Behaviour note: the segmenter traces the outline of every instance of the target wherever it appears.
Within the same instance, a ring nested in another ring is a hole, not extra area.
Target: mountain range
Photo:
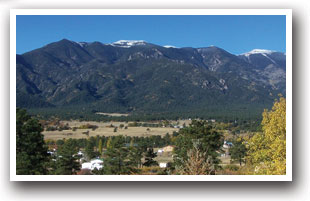
[[[188,47],[178,48],[171,46],[162,46],[142,41],[123,40],[108,44],[97,42],[76,42],[64,39],[20,55],[16,55],[16,89],[17,107],[30,108],[44,108],[52,110],[58,108],[70,108],[82,112],[79,108],[89,111],[98,112],[120,112],[133,114],[169,114],[173,113],[182,115],[195,112],[202,114],[218,114],[222,111],[233,116],[241,111],[245,113],[261,113],[263,108],[269,108],[279,93],[285,96],[286,82],[286,57],[285,53],[259,49],[255,49],[247,53],[234,55],[216,46],[196,48]]]

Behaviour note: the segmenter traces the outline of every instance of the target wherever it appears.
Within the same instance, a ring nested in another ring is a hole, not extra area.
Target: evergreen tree
[[[87,160],[91,160],[91,159],[96,157],[97,155],[95,151],[94,150],[94,146],[93,142],[90,141],[90,138],[87,142],[87,144],[85,148],[85,152],[86,158]]]
[[[44,142],[43,136],[41,133],[43,129],[40,124],[36,119],[30,117],[25,110],[17,108],[16,111],[16,175],[29,175],[46,174],[48,173],[47,168],[47,164],[49,159],[49,155],[47,153],[47,148]]]
[[[184,162],[182,169],[179,169],[178,172],[179,173],[183,175],[207,175],[214,174],[215,172],[215,166],[212,162],[210,157],[207,156],[207,153],[202,151],[202,145],[200,141],[196,140],[193,144],[193,148],[187,152],[188,159]]]
[[[245,157],[247,152],[247,148],[246,147],[245,142],[242,138],[238,138],[232,142],[233,144],[233,145],[229,150],[231,156],[231,160],[234,161],[238,161],[240,165],[241,166],[244,161],[245,163]]]
[[[146,167],[154,166],[158,166],[158,162],[153,159],[156,157],[157,157],[157,153],[154,152],[153,148],[149,148],[146,153],[145,158],[145,163],[144,161],[143,166],[148,166]]]
[[[129,150],[129,156],[128,154],[129,164],[132,168],[133,167],[132,169],[136,168],[140,168],[142,166],[142,162],[141,160],[143,156],[143,152],[141,148],[137,147],[130,147]],[[133,172],[135,172],[134,170]]]
[[[194,148],[193,144],[198,141],[202,144],[199,151],[205,156],[204,160],[210,164],[212,164],[212,169],[216,170],[220,161],[218,158],[218,154],[217,151],[220,151],[222,146],[222,134],[218,133],[215,129],[205,121],[199,121],[193,120],[191,124],[184,128],[180,129],[179,134],[176,138],[175,145],[176,143],[176,147],[174,151],[175,154],[174,161],[176,169],[180,170],[184,169],[184,165],[185,165],[189,158],[188,154],[189,150],[193,150]],[[213,171],[209,171],[210,174]]]
[[[171,138],[169,134],[170,133],[166,133],[166,134],[163,139],[164,141],[164,145],[170,145],[171,143]]]
[[[69,139],[65,141],[65,143],[60,147],[59,148],[57,154],[56,165],[55,174],[60,175],[69,175],[76,174],[76,172],[80,170],[79,157],[76,155],[78,151],[78,149],[76,145],[72,139]]]
[[[96,174],[119,175],[123,175],[130,174],[136,172],[136,168],[132,166],[132,165],[129,159],[129,149],[124,146],[125,144],[125,140],[123,136],[117,136],[113,138],[109,138],[110,141],[107,150],[105,154],[104,166],[101,170],[93,172]]]

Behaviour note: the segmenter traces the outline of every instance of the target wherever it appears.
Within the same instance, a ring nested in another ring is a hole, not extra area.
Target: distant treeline
[[[94,109],[86,105],[80,105],[73,107],[61,107],[45,108],[27,109],[31,115],[35,115],[41,119],[48,119],[51,117],[56,117],[63,120],[70,120],[72,119],[84,121],[143,121],[166,120],[192,119],[216,119],[217,121],[226,122],[249,120],[256,120],[262,118],[262,114],[265,108],[270,109],[271,105],[260,104],[250,104],[246,105],[237,105],[226,107],[225,105],[219,106],[207,106],[202,108],[198,108],[194,110],[187,110],[168,111],[170,110],[159,112],[155,110],[147,113],[140,111],[121,111],[115,110],[115,112],[126,113],[130,116],[118,116],[120,117],[112,116],[108,116],[96,114],[98,112],[107,112]]]
[[[171,135],[168,134],[168,133],[164,136],[156,135],[145,137],[141,137],[133,136],[135,137],[127,136],[123,136],[124,140],[124,142],[123,146],[127,147],[132,146],[137,146],[145,148],[145,150],[148,148],[163,147],[168,145],[172,145],[174,140],[173,140],[178,134],[179,133],[175,132]],[[71,140],[76,148],[80,149],[84,149],[88,146],[90,146],[92,150],[98,150],[100,142],[101,144],[102,142],[102,148],[107,148],[109,139],[110,140],[114,140],[117,136],[101,136],[97,135],[96,137],[92,136],[87,139],[86,138],[76,139],[71,139]],[[46,144],[50,147],[57,146],[61,146],[65,143],[66,139],[61,139],[57,140],[46,140]]]
[[[210,112],[198,111],[185,112],[173,113],[174,112],[169,113],[140,114],[132,114],[128,116],[118,116],[120,117],[112,116],[98,115],[95,110],[89,110],[91,111],[85,109],[77,110],[77,108],[66,108],[30,109],[29,113],[39,119],[47,120],[53,118],[57,118],[61,120],[68,120],[91,121],[103,122],[116,121],[123,122],[134,121],[135,125],[131,124],[127,126],[159,127],[163,126],[163,124],[155,124],[151,121],[175,120],[188,119],[195,119],[208,120],[213,119],[217,122],[230,123],[236,132],[244,130],[252,131],[256,131],[260,130],[260,125],[262,118],[262,114],[263,110],[256,106],[255,111],[253,108],[250,114],[245,108],[244,110],[231,112],[222,110]]]

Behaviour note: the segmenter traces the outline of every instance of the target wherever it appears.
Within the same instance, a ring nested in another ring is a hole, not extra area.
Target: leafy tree
[[[251,164],[255,166],[255,174],[263,174],[282,175],[286,174],[286,100],[281,95],[279,99],[280,100],[276,100],[271,110],[272,111],[264,110],[263,115],[262,126],[263,132],[255,135],[249,140],[249,155],[248,159]]]
[[[156,157],[157,157],[157,153],[154,152],[153,148],[149,148],[146,153],[145,158],[145,163],[144,161],[143,166],[148,166],[146,167],[154,166],[158,166],[158,162],[153,159]]]
[[[131,139],[130,142],[130,148],[133,148],[135,144],[134,141],[134,139]]]
[[[109,137],[107,141],[107,148],[113,148],[112,145],[113,147],[112,142],[112,137]]]
[[[191,124],[184,128],[180,129],[179,134],[176,138],[175,143],[176,147],[174,151],[175,154],[174,161],[176,169],[181,172],[185,168],[184,164],[185,165],[189,159],[189,151],[194,149],[194,145],[198,140],[201,145],[199,152],[203,153],[204,158],[205,162],[209,163],[210,166],[212,166],[212,169],[216,170],[220,161],[218,158],[218,154],[217,152],[221,150],[222,144],[222,134],[217,132],[214,128],[205,121],[199,121],[193,120]],[[211,170],[205,173],[211,173]]]
[[[102,155],[102,139],[99,140],[98,150],[100,154],[101,157]]]
[[[16,175],[29,175],[46,174],[48,173],[47,168],[47,163],[49,158],[47,152],[47,148],[44,142],[43,136],[41,133],[43,130],[38,120],[30,117],[25,110],[17,108],[16,111]]]
[[[78,161],[79,157],[75,154],[78,152],[78,149],[74,140],[70,139],[69,139],[65,141],[65,142],[58,150],[56,162],[55,174],[60,175],[69,175],[76,174],[80,169],[80,165]]]
[[[233,144],[233,145],[229,150],[229,151],[231,155],[231,160],[234,161],[238,161],[240,165],[241,166],[244,161],[245,163],[245,160],[244,159],[247,153],[247,149],[245,143],[245,142],[242,138],[238,138],[232,142]]]

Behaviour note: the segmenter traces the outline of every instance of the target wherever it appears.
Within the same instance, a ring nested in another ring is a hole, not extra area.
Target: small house
[[[233,146],[232,142],[230,142],[224,141],[223,148],[226,148],[227,149],[232,147]]]
[[[172,152],[174,150],[174,146],[169,145],[167,146],[162,148],[163,152]]]
[[[167,167],[167,163],[159,163],[160,168],[166,168]]]

